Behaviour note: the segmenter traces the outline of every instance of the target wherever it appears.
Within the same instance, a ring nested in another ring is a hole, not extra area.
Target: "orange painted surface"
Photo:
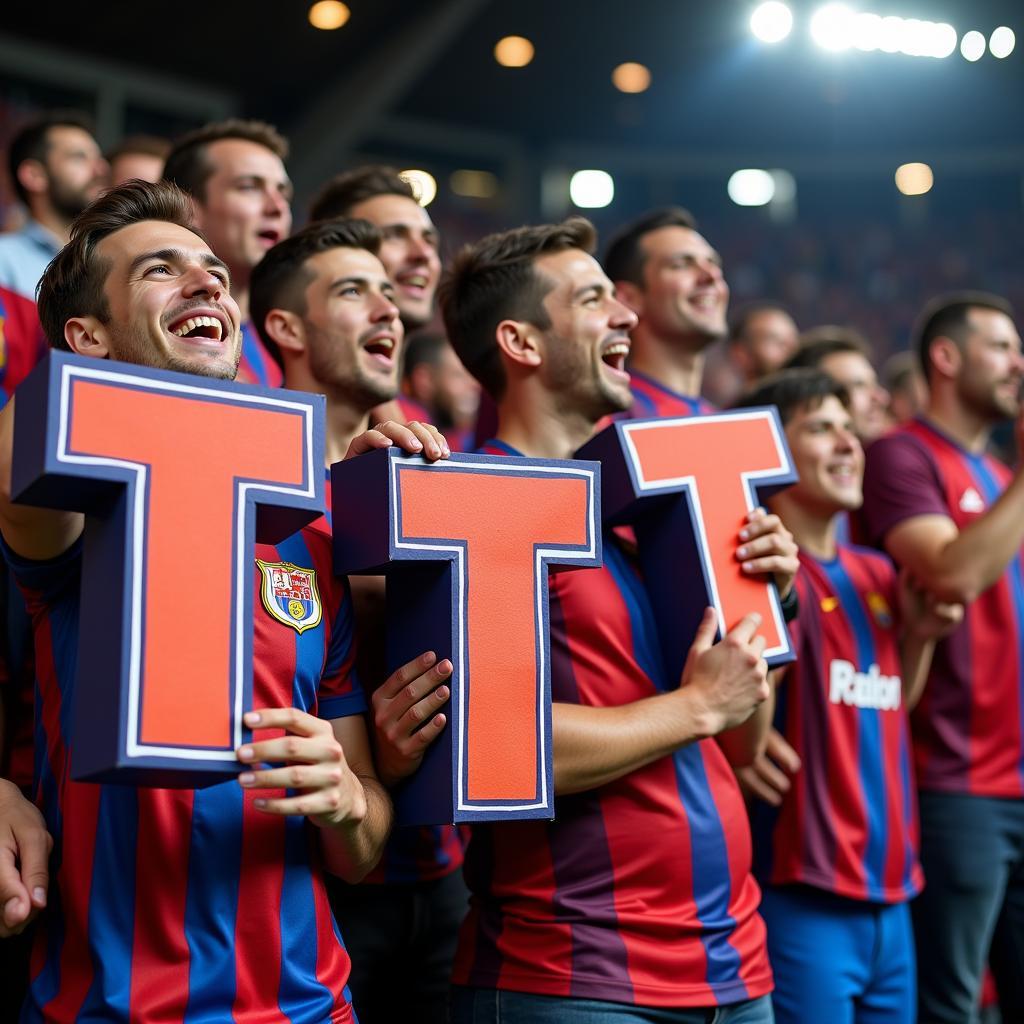
[[[631,432],[646,480],[651,483],[686,476],[694,476],[726,628],[731,630],[745,614],[755,611],[761,614],[763,623],[759,630],[772,648],[784,643],[772,617],[768,583],[744,575],[734,553],[740,543],[738,535],[749,508],[740,474],[755,471],[781,471],[783,467],[768,418],[730,420],[715,417],[699,421],[684,421]]]
[[[584,479],[496,475],[489,472],[403,471],[401,481],[403,538],[446,538],[467,541],[468,609],[468,797],[475,801],[495,799],[523,800],[537,797],[537,695],[540,682],[536,671],[538,645],[545,641],[536,629],[535,545],[584,545],[587,541],[587,493]]]
[[[140,741],[150,744],[226,747],[231,745],[230,679],[232,562],[234,547],[234,479],[240,477],[286,484],[300,484],[303,471],[302,416],[177,395],[131,390],[102,382],[75,381],[69,440],[72,451],[145,463],[150,466],[147,516],[143,688]]]

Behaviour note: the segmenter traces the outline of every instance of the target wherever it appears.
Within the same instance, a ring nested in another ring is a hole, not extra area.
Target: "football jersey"
[[[5,552],[24,592],[35,630],[37,678],[36,796],[54,840],[48,905],[35,936],[29,996],[22,1013],[22,1022],[209,1022],[320,1024],[352,1020],[346,985],[350,963],[328,905],[315,827],[299,816],[278,817],[256,811],[254,797],[233,780],[192,791],[73,782],[68,768],[75,755],[68,745],[78,632],[81,541],[50,562],[31,562]],[[266,609],[261,596],[261,569],[255,566],[253,707],[295,706],[327,719],[362,713],[366,701],[349,670],[353,660],[351,607],[346,584],[332,575],[330,545],[319,535],[306,529],[276,547],[256,545],[257,559],[313,569],[322,608],[321,623],[300,632]]]
[[[922,875],[917,859],[917,824],[907,715],[903,701],[900,658],[894,616],[898,596],[895,573],[889,560],[877,552],[840,545],[835,560],[821,561],[801,551],[796,585],[799,598],[799,618],[789,626],[797,659],[778,686],[774,724],[800,756],[803,765],[778,809],[757,800],[752,810],[755,873],[762,884],[802,883],[855,899],[892,904],[910,899],[921,889]]]
[[[1024,565],[1018,553],[995,584],[966,606],[963,623],[937,645],[927,685],[911,717],[917,785],[925,790],[1011,798],[1024,796],[1024,698]],[[992,506],[1010,481],[1010,471],[993,457],[968,452],[924,420],[914,420],[873,443],[867,452],[862,520],[872,543],[882,547],[887,533],[900,522],[918,515],[940,515],[950,518],[962,530]]]
[[[652,1007],[716,1006],[758,997],[772,989],[763,922],[756,911],[761,894],[750,872],[750,835],[745,808],[732,771],[715,740],[694,743],[595,790],[556,798],[555,820],[475,825],[466,856],[466,878],[474,898],[461,932],[454,974],[455,983],[566,997],[584,997]],[[599,706],[625,705],[668,689],[654,632],[652,609],[637,571],[610,534],[604,535],[604,567],[554,574],[550,584],[551,685],[553,701]],[[517,454],[493,441],[483,451],[494,454]]]
[[[241,326],[242,336],[242,351],[235,380],[240,383],[254,384],[272,388],[281,387],[283,383],[283,370],[267,349],[251,321],[246,320]]]
[[[665,386],[649,376],[630,367],[631,389],[634,400],[632,406],[627,415],[633,419],[660,417],[682,417],[711,414],[717,411],[716,407],[699,396],[684,395]]]
[[[29,299],[0,285],[0,409],[6,404],[16,388],[48,350],[35,303]]]
[[[398,826],[394,828],[386,843],[379,862],[365,877],[360,884],[405,883],[425,882],[446,876],[462,867],[464,838],[461,831],[452,825],[431,826]],[[328,469],[326,492],[326,515],[311,525],[310,529],[320,530],[330,541],[332,524],[332,488]]]

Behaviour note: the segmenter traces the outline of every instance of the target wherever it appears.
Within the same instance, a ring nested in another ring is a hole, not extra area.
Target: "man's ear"
[[[94,316],[70,318],[64,325],[64,338],[73,352],[80,355],[99,358],[112,358],[108,329]]]
[[[535,367],[541,364],[542,358],[538,343],[538,331],[534,326],[526,322],[507,319],[500,322],[496,329],[496,339],[500,350],[507,359],[523,367]]]
[[[943,336],[934,337],[929,346],[929,358],[935,369],[942,377],[955,378],[959,374],[963,361],[963,354],[959,346],[953,339]]]
[[[272,309],[267,313],[264,324],[264,330],[283,352],[303,353],[306,349],[306,333],[301,317],[290,311],[279,309]]]
[[[49,175],[43,163],[35,159],[25,159],[17,167],[16,176],[19,183],[28,193],[35,195],[41,195],[46,193],[49,187]]]
[[[642,289],[634,283],[627,281],[617,281],[615,285],[615,295],[617,299],[639,316],[643,316],[644,306],[644,295]]]

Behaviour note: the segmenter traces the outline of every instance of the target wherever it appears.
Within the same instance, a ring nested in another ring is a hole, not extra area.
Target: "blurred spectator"
[[[919,360],[914,353],[906,351],[896,353],[885,362],[882,369],[882,382],[889,392],[890,398],[890,414],[895,423],[904,423],[922,412],[928,401],[927,383],[921,371]]]
[[[444,335],[429,332],[420,332],[409,341],[405,354],[402,386],[404,393],[425,408],[432,422],[444,432],[453,450],[464,451],[473,449],[476,418],[480,397],[480,386],[465,368]]]
[[[110,167],[111,185],[117,185],[129,179],[139,179],[150,182],[155,182],[161,179],[166,159],[171,149],[171,143],[164,138],[147,135],[133,135],[125,138],[106,155]]]
[[[729,339],[729,357],[740,373],[745,390],[765,377],[781,369],[799,348],[799,333],[795,322],[787,310],[778,304],[765,302],[750,305],[740,310],[731,323]]]

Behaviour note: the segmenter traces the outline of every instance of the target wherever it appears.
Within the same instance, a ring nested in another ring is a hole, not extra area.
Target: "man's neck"
[[[528,457],[554,459],[568,459],[592,436],[595,424],[590,418],[559,409],[557,396],[546,396],[542,399],[530,401],[523,396],[507,393],[499,405],[499,422],[497,438]]]
[[[343,459],[353,439],[368,427],[369,410],[356,408],[344,398],[334,395],[301,367],[287,366],[284,375],[284,388],[307,393],[326,393],[326,427],[325,452],[327,468]]]
[[[633,346],[630,361],[630,368],[644,374],[670,390],[686,396],[698,396],[701,389],[705,360],[704,349],[686,347],[677,343],[671,343],[648,332],[642,323],[632,333]]]
[[[35,208],[31,212],[31,219],[55,236],[61,246],[66,245],[70,240],[70,232],[71,222],[66,220],[57,214],[49,205]]]
[[[991,421],[966,407],[954,393],[934,388],[924,417],[967,451],[977,454],[983,453],[987,446],[993,426]]]
[[[771,501],[770,507],[782,520],[784,525],[791,533],[799,548],[817,559],[828,561],[834,559],[837,553],[837,518],[844,513],[840,511],[829,514],[808,508],[781,494]]]

